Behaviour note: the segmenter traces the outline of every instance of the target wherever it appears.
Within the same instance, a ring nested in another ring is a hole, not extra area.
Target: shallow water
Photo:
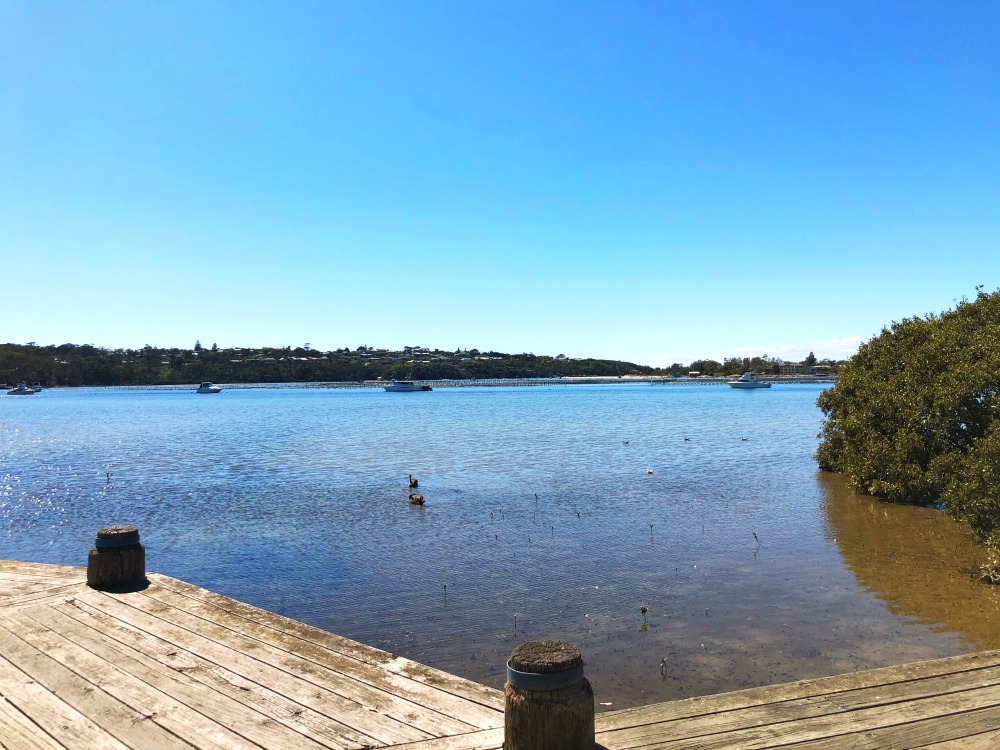
[[[980,553],[948,518],[934,510],[886,505],[848,493],[839,477],[819,473],[812,458],[821,416],[814,404],[822,386],[789,385],[745,393],[718,386],[671,384],[442,389],[412,395],[368,390],[228,390],[219,395],[89,389],[53,390],[28,399],[0,398],[0,558],[81,565],[98,528],[118,522],[139,526],[150,568],[473,679],[500,687],[505,659],[518,642],[543,637],[566,638],[581,647],[599,703],[618,707],[1000,647],[997,592],[971,579]],[[407,504],[406,474],[417,475],[426,506]]]

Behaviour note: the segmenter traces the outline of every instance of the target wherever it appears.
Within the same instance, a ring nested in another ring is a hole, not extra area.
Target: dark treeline
[[[138,350],[122,349],[109,350],[89,345],[66,344],[51,346],[0,344],[0,383],[39,382],[45,387],[181,384],[209,381],[221,383],[282,382],[344,382],[381,379],[446,379],[648,375],[657,372],[652,368],[629,362],[502,353],[473,350],[450,352],[408,348],[400,353],[363,347],[324,352],[303,348],[222,349],[197,345],[192,349],[144,347]]]
[[[665,370],[669,372],[677,372],[686,373],[690,371],[696,371],[705,376],[719,376],[735,374],[751,370],[759,374],[772,375],[777,375],[781,373],[784,361],[778,358],[772,358],[765,354],[760,356],[726,358],[721,362],[711,359],[701,359],[693,361],[690,365],[675,363]],[[821,366],[827,368],[831,371],[836,371],[846,360],[818,359],[811,351],[808,356],[800,363],[795,363],[807,368]]]
[[[364,346],[323,352],[305,347],[220,348],[196,343],[192,349],[145,347],[141,349],[108,349],[87,345],[65,344],[57,346],[20,345],[0,344],[0,383],[37,382],[46,387],[73,386],[154,385],[188,384],[205,381],[224,383],[354,382],[382,378],[430,380],[443,379],[569,377],[578,376],[614,377],[632,375],[685,375],[694,370],[706,376],[730,376],[749,370],[768,375],[780,373],[782,361],[765,355],[751,358],[699,359],[689,364],[675,363],[666,368],[654,368],[629,362],[601,359],[573,359],[560,355],[511,354],[473,350],[444,351],[413,347],[392,351]],[[841,363],[818,359],[811,353],[802,364],[807,367],[825,365],[835,371]]]

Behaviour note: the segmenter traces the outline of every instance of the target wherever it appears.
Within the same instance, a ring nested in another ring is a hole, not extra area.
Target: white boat
[[[386,392],[411,392],[432,391],[432,386],[420,384],[412,381],[401,381],[393,380],[387,385],[383,387]]]
[[[203,382],[199,387],[196,392],[200,394],[210,394],[221,393],[222,387],[214,384],[210,382]]]
[[[32,383],[32,388],[36,393],[41,391],[43,390],[41,384],[37,381]]]
[[[732,388],[744,389],[763,388],[770,388],[772,384],[759,381],[755,379],[753,371],[747,371],[736,380],[726,382]]]
[[[18,395],[33,395],[38,392],[33,388],[28,388],[24,382],[19,382],[15,388],[7,391],[7,395],[17,396]]]

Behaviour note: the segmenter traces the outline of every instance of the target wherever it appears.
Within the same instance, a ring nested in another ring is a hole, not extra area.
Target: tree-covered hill
[[[622,376],[632,374],[654,374],[654,368],[621,361],[497,353],[474,350],[449,352],[408,347],[399,352],[363,347],[324,352],[303,348],[222,349],[197,345],[192,350],[147,347],[137,350],[108,350],[89,345],[44,346],[0,344],[0,383],[39,382],[46,386],[185,384],[206,381],[225,383],[277,382],[349,382],[380,378],[421,379],[516,378],[574,376]]]
[[[974,301],[962,301],[953,311],[898,321],[861,347],[853,359],[841,370],[838,384],[821,395],[818,403],[825,415],[817,457],[822,469],[843,472],[858,491],[891,500],[924,503],[944,502],[955,517],[968,522],[977,535],[995,550],[1000,550],[1000,291],[988,295],[980,290]]]

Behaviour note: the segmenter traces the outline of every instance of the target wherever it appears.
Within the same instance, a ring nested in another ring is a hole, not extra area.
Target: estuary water
[[[814,405],[823,385],[777,385],[768,390],[736,391],[719,385],[674,384],[437,389],[429,393],[391,394],[369,389],[231,389],[210,397],[188,391],[50,390],[29,398],[0,397],[0,558],[83,566],[97,528],[125,522],[140,527],[148,568],[498,688],[509,652],[525,639],[564,638],[581,647],[600,708],[615,708],[1000,647],[1000,596],[971,577],[981,553],[955,523],[935,510],[888,505],[850,494],[839,476],[821,474],[812,458],[822,415]],[[408,504],[407,474],[418,476],[425,506]]]

